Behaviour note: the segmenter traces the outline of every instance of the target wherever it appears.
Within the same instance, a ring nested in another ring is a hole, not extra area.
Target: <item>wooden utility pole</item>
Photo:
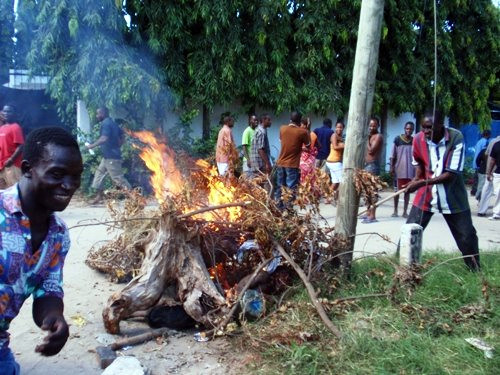
[[[356,232],[357,214],[359,203],[359,197],[354,186],[354,178],[355,168],[363,168],[368,134],[368,119],[370,115],[373,100],[381,31],[383,16],[384,0],[362,0],[361,9],[351,91],[348,116],[348,121],[343,162],[344,169],[343,176],[343,182],[340,186],[340,195],[335,226],[337,236],[346,241],[347,245],[343,251],[348,253],[341,257],[342,266],[347,270],[349,270],[353,255],[354,243],[354,237]]]

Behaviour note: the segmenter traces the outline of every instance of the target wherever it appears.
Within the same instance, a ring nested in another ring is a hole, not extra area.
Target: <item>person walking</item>
[[[493,190],[496,197],[495,203],[493,209],[493,215],[488,219],[493,220],[500,220],[500,142],[496,142],[492,148],[488,156],[487,173],[487,177],[488,181],[493,183]]]
[[[101,107],[97,109],[96,118],[100,125],[100,137],[93,143],[85,145],[89,150],[94,148],[99,147],[103,156],[97,169],[91,186],[95,192],[95,196],[92,203],[97,205],[103,198],[103,183],[105,178],[108,173],[113,182],[117,187],[129,190],[131,186],[127,179],[123,176],[122,163],[121,146],[124,141],[124,132],[109,116],[109,110],[105,107]]]
[[[490,199],[494,194],[493,181],[491,181],[486,178],[481,192],[481,196],[479,201],[478,212],[477,216],[482,217],[486,217],[489,206]],[[495,137],[489,144],[485,152],[486,163],[485,170],[485,177],[488,170],[489,165],[487,164],[491,163],[491,159],[488,157],[491,153],[492,148],[500,141],[500,136]]]

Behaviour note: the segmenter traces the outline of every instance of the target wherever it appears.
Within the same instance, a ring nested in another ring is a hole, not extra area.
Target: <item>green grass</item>
[[[309,303],[307,294],[301,286],[285,302],[279,311],[275,311],[259,322],[245,325],[245,347],[251,349],[260,359],[248,367],[249,372],[260,374],[498,374],[500,367],[500,340],[498,336],[500,324],[500,252],[481,254],[482,276],[465,270],[462,260],[454,260],[438,267],[425,276],[415,288],[401,287],[394,291],[391,298],[379,297],[361,299],[353,302],[330,305],[329,316],[344,334],[340,341],[327,331],[319,319],[315,310]],[[316,288],[321,288],[320,297],[332,300],[342,297],[364,295],[388,291],[393,283],[394,267],[392,258],[363,259],[354,263],[350,282],[336,278],[330,273],[314,283]],[[477,337],[497,348],[493,359],[486,359],[483,352],[467,343],[464,338]],[[424,257],[425,267],[420,276],[439,263],[457,255],[431,254]]]

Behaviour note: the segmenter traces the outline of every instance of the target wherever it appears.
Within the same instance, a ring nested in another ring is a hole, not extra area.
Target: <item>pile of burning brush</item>
[[[152,172],[151,181],[159,207],[148,209],[145,199],[137,192],[129,192],[124,203],[118,205],[111,199],[108,204],[113,220],[122,231],[114,240],[91,251],[86,262],[90,267],[109,274],[114,281],[131,280],[124,290],[111,297],[103,313],[105,325],[109,332],[118,333],[120,320],[142,314],[147,317],[155,308],[181,308],[195,321],[210,329],[217,329],[226,324],[235,304],[249,288],[266,293],[280,292],[291,283],[291,263],[305,271],[308,277],[320,270],[323,264],[341,252],[343,247],[333,234],[333,230],[319,214],[319,198],[334,199],[327,174],[318,170],[314,175],[315,193],[311,193],[310,183],[301,185],[294,203],[298,210],[280,211],[265,187],[270,182],[265,175],[255,179],[226,180],[219,177],[216,168],[202,160],[194,160],[184,157],[180,160],[166,145],[158,142],[151,132],[133,133],[143,144],[141,157]],[[367,200],[373,199],[373,193],[380,184],[380,180],[368,181],[360,171],[356,184]],[[284,200],[293,196],[285,191]],[[283,259],[283,251],[291,258]]]

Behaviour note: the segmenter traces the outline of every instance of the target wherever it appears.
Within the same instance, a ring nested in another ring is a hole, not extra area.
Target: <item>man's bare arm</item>
[[[381,149],[383,145],[383,139],[381,135],[377,134],[372,141],[369,138],[368,145],[368,151],[369,155],[374,156],[378,155],[378,154]]]
[[[260,148],[261,149],[258,149],[259,156],[261,157],[265,164],[265,172],[268,173],[271,171],[271,165],[269,160],[269,156],[267,154],[264,149]]]
[[[9,167],[13,165],[17,157],[21,154],[23,149],[23,145],[21,143],[16,149],[12,155],[7,159],[5,163],[4,162],[5,167]]]
[[[69,328],[63,316],[64,306],[62,298],[48,296],[34,299],[32,311],[34,322],[43,330],[48,331],[47,335],[44,339],[42,344],[38,345],[34,350],[42,355],[49,356],[57,354],[64,346],[69,336]]]

